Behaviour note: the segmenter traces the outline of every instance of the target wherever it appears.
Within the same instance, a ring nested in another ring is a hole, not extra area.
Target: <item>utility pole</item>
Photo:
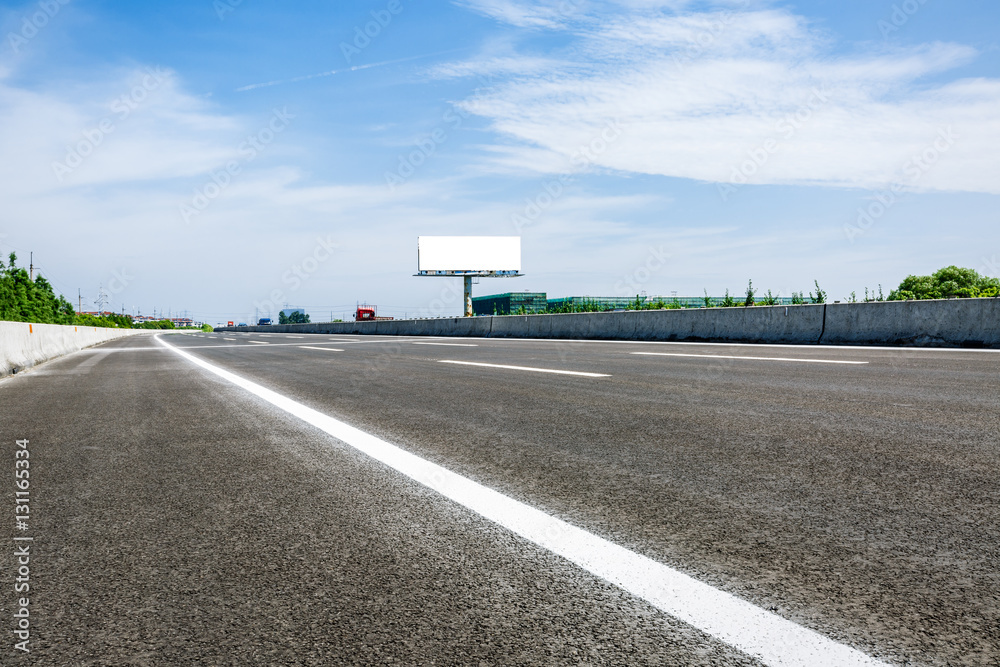
[[[78,290],[78,306],[77,313],[82,312],[82,293],[79,287]]]
[[[34,280],[33,275],[33,252],[31,252],[29,256],[29,276],[32,282]]]
[[[103,289],[103,286],[99,286],[99,291],[98,298],[96,304],[98,307],[98,317],[101,317],[103,314],[105,303],[107,302],[105,293]]]

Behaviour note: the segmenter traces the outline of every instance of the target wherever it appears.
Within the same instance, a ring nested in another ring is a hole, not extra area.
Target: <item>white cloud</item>
[[[153,67],[118,73],[83,85],[29,89],[0,82],[0,141],[11,158],[0,163],[0,188],[23,193],[42,193],[63,188],[192,176],[205,172],[234,154],[241,121],[213,112],[207,103],[180,90],[175,73]],[[212,138],[230,134],[234,144],[229,147]]]
[[[565,20],[566,10],[580,4],[581,0],[542,0],[535,2],[515,0],[459,0],[456,4],[467,7],[484,15],[504,23],[520,27],[533,28],[556,28]]]
[[[951,44],[931,44],[905,51],[836,55],[803,18],[780,10],[663,13],[664,3],[630,2],[631,10],[572,27],[574,66],[534,73],[526,72],[475,97],[464,109],[491,120],[493,127],[509,139],[501,150],[500,170],[520,162],[538,165],[563,164],[598,137],[610,118],[622,123],[623,135],[586,166],[723,183],[796,184],[880,188],[894,182],[916,191],[1000,192],[994,156],[1000,152],[1000,80],[982,79],[935,83],[944,73],[977,57],[973,48]],[[487,4],[495,16],[514,15],[522,6],[497,0]],[[946,146],[939,140],[943,132],[955,140]],[[525,159],[517,159],[517,146],[524,147]],[[539,159],[540,151],[561,158]],[[476,71],[471,63],[463,63],[463,71]],[[492,61],[482,62],[484,71],[494,66]]]

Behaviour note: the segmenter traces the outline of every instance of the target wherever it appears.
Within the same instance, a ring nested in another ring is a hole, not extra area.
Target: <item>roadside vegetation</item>
[[[1000,279],[981,275],[975,270],[950,266],[940,270],[929,276],[909,276],[903,280],[899,287],[890,293],[888,300],[908,300],[962,298],[988,298],[1000,296]]]
[[[829,299],[828,293],[814,280],[813,290],[793,292],[789,296],[775,295],[770,289],[765,293],[759,290],[750,279],[742,294],[733,294],[727,289],[722,297],[712,296],[706,290],[697,303],[688,302],[683,304],[677,299],[658,297],[649,298],[639,295],[630,301],[619,304],[609,304],[596,299],[583,299],[548,307],[544,313],[603,312],[617,310],[663,310],[689,308],[725,308],[786,305],[819,304],[827,303]],[[847,303],[959,298],[992,298],[1000,296],[1000,279],[981,275],[973,269],[950,266],[941,269],[930,276],[909,276],[886,296],[880,284],[877,289],[866,287],[861,298],[853,291],[841,301]],[[511,314],[529,314],[525,308],[521,307]]]
[[[17,255],[12,252],[6,265],[0,259],[0,320],[60,324],[74,324],[75,312],[71,304],[61,296],[56,296],[50,284],[40,274],[32,281],[27,270],[16,265]]]
[[[310,315],[295,311],[294,311],[287,315],[283,311],[279,313],[279,324],[303,324],[310,323]]]
[[[50,283],[40,274],[32,280],[27,269],[17,266],[16,254],[11,252],[6,264],[0,259],[0,321],[6,321],[117,328],[156,329],[174,329],[175,325],[169,320],[140,323],[133,322],[131,316],[109,313],[101,317],[76,313],[71,303],[62,296],[56,295]],[[212,331],[212,327],[205,325],[197,329]]]

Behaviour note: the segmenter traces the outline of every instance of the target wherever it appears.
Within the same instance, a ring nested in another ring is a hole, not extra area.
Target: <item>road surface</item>
[[[811,651],[844,649],[859,664],[1000,665],[1000,353],[992,351],[246,334],[142,335],[77,353],[0,382],[0,429],[8,541],[0,561],[5,583],[0,602],[8,626],[0,663],[50,665],[276,664],[698,665],[823,664]],[[17,551],[30,544],[29,655],[15,648]],[[19,449],[30,450],[30,513],[17,529],[15,474]]]

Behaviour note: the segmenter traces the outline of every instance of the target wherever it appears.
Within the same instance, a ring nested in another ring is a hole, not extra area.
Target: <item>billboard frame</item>
[[[431,237],[418,236],[417,272],[414,277],[462,277],[464,281],[464,317],[473,317],[472,300],[472,278],[477,277],[487,277],[506,278],[523,276],[519,269],[480,270],[458,269],[448,269],[420,270],[420,247],[422,238],[483,239],[496,238],[517,239],[517,266],[520,267],[520,257],[521,237],[471,236]]]

